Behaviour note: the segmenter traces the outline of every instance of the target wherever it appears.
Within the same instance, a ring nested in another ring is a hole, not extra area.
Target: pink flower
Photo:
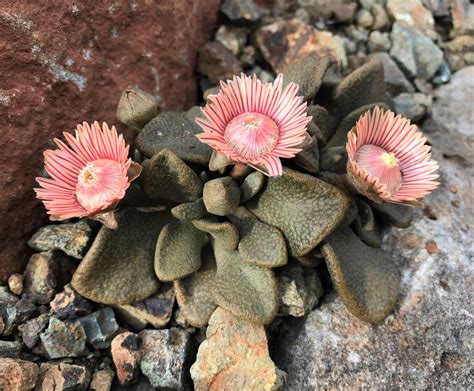
[[[440,176],[435,173],[438,168],[437,162],[431,159],[431,147],[426,144],[426,139],[416,125],[412,125],[409,120],[404,118],[399,115],[395,117],[392,111],[384,111],[376,106],[372,112],[368,111],[360,118],[353,129],[349,132],[346,147],[348,154],[348,173],[352,184],[365,195],[378,202],[385,201],[399,203],[412,203],[426,196],[440,184],[434,180]]]
[[[262,83],[254,74],[253,79],[243,74],[226,82],[221,82],[221,89],[217,95],[212,95],[208,98],[208,102],[202,110],[207,119],[197,118],[196,122],[205,132],[197,135],[200,141],[209,145],[218,152],[223,153],[234,162],[245,163],[261,171],[270,176],[278,176],[282,174],[282,167],[280,158],[291,158],[301,151],[301,145],[305,139],[307,125],[312,117],[306,115],[306,104],[301,97],[296,96],[299,86],[292,82],[283,90],[283,74],[278,75],[274,83]]]
[[[125,143],[122,135],[118,135],[114,126],[111,130],[104,121],[101,128],[97,121],[91,126],[85,122],[77,126],[75,137],[71,133],[63,132],[64,136],[69,146],[58,139],[54,140],[59,149],[44,151],[45,168],[51,178],[35,178],[41,187],[34,189],[38,198],[42,200],[52,220],[62,220],[74,217],[87,217],[99,220],[110,228],[116,228],[117,224],[112,210],[123,197],[132,180],[139,176],[142,166],[132,162],[128,155],[129,148]]]

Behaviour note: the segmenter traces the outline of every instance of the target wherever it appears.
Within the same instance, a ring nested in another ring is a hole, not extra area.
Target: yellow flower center
[[[399,165],[398,160],[393,152],[385,152],[381,154],[380,158],[387,168],[393,168]]]

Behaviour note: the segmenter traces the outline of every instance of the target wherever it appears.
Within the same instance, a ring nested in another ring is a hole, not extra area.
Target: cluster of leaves
[[[393,308],[399,292],[400,276],[393,259],[380,249],[382,223],[405,227],[411,222],[411,208],[399,205],[378,204],[350,192],[345,183],[347,157],[345,146],[347,133],[362,114],[375,106],[389,108],[385,93],[383,65],[375,58],[340,81],[333,75],[326,59],[307,57],[288,66],[284,72],[285,83],[297,82],[308,105],[308,112],[313,118],[308,127],[311,140],[295,158],[284,162],[284,176],[266,178],[261,172],[231,166],[225,156],[215,153],[194,136],[201,131],[194,121],[201,114],[198,106],[184,113],[164,112],[156,116],[156,109],[142,92],[135,90],[125,92],[119,104],[118,115],[122,122],[139,129],[136,144],[144,172],[121,207],[118,230],[102,228],[88,253],[75,273],[72,284],[79,293],[97,302],[121,305],[143,300],[156,292],[161,282],[173,282],[179,307],[187,322],[196,327],[205,326],[216,306],[221,306],[239,317],[260,324],[270,323],[277,314],[279,301],[274,270],[291,262],[298,262],[305,267],[314,267],[323,256],[334,285],[349,310],[358,317],[369,322],[377,322],[385,318]]]

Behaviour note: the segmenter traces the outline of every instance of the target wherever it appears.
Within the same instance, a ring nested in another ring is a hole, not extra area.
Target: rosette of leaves
[[[161,282],[173,282],[181,314],[188,323],[197,327],[205,326],[215,308],[219,305],[237,316],[255,323],[269,324],[278,312],[278,296],[275,269],[284,267],[291,258],[305,267],[315,267],[319,262],[314,253],[323,255],[334,286],[351,313],[368,322],[379,322],[391,312],[398,296],[400,277],[394,260],[380,248],[382,225],[409,226],[412,217],[410,207],[391,204],[376,204],[359,195],[352,194],[345,181],[347,157],[345,150],[346,136],[361,114],[375,106],[389,107],[385,92],[383,65],[375,58],[339,81],[327,76],[328,60],[310,56],[289,65],[284,71],[284,82],[297,82],[313,119],[307,128],[312,139],[294,159],[283,161],[284,171],[282,177],[267,177],[259,172],[235,166],[225,157],[199,142],[195,135],[201,131],[194,119],[202,114],[197,106],[184,113],[162,112],[155,116],[156,106],[151,96],[136,89],[128,89],[119,103],[118,118],[138,130],[136,146],[143,173],[138,182],[144,204],[134,200],[134,206],[147,206],[147,210],[125,207],[121,211],[118,231],[102,228],[74,276],[73,286],[82,295],[98,302],[121,305],[143,300],[155,293]]]

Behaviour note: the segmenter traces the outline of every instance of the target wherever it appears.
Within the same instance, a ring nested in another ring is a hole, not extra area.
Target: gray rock
[[[447,62],[443,58],[443,60],[434,77],[431,81],[433,84],[438,85],[447,83],[450,80],[451,76],[451,71]]]
[[[300,317],[305,315],[311,311],[318,302],[323,294],[323,287],[315,269],[305,269],[297,263],[290,263],[279,270],[278,283],[279,299],[280,303],[279,310],[279,315],[290,315],[296,317]]]
[[[474,112],[472,109],[472,102],[474,87],[474,66],[469,66],[459,71],[454,74],[450,83],[444,86],[439,87],[435,92],[435,101],[433,105],[433,118],[447,128],[450,133],[458,133],[462,136],[467,138],[470,142],[474,141],[473,122],[474,124]]]
[[[387,53],[375,53],[369,56],[369,58],[376,57],[382,62],[384,70],[384,78],[386,85],[387,92],[393,95],[396,95],[403,92],[407,92],[411,93],[415,92],[415,90],[411,83],[410,83],[394,61]]]
[[[465,181],[474,175],[473,163],[467,159],[443,157],[457,149],[456,144],[465,144],[467,136],[461,135],[461,129],[472,128],[470,106],[468,102],[457,108],[459,133],[455,128],[449,130],[451,143],[443,142],[446,130],[428,129],[433,140],[434,157],[440,164],[442,187],[425,200],[435,214],[416,209],[413,224],[406,230],[393,229],[386,234],[383,247],[391,253],[402,271],[402,292],[394,313],[377,326],[366,324],[349,315],[342,302],[335,294],[328,295],[320,306],[305,318],[292,320],[288,330],[280,336],[276,358],[277,365],[288,373],[286,390],[335,389],[466,390],[472,388],[473,325],[470,296],[472,276],[472,260],[474,253],[472,245],[474,213],[472,206],[471,188]],[[405,246],[402,239],[408,235],[415,235],[421,238],[419,245]],[[457,92],[454,87],[446,90],[445,100],[455,99]]]
[[[161,330],[145,330],[139,333],[142,340],[142,358],[140,366],[143,374],[148,377],[153,387],[160,387],[178,390],[186,389],[188,380],[187,375],[191,346],[191,341],[189,332],[176,328]]]
[[[0,312],[1,312],[10,304],[15,303],[18,299],[16,296],[11,293],[7,287],[1,286],[0,287]]]
[[[371,27],[374,21],[374,19],[372,15],[369,11],[362,9],[361,10],[357,12],[356,18],[357,20],[357,24],[362,27],[367,29]]]
[[[40,333],[45,329],[48,324],[49,320],[49,316],[46,314],[42,314],[38,317],[28,321],[23,325],[22,334],[23,341],[26,346],[30,349],[34,347],[40,337]]]
[[[56,318],[52,317],[49,322],[49,326],[40,336],[43,346],[50,359],[69,357],[76,357],[84,355],[87,353],[85,344],[86,342],[86,336],[83,326],[77,321],[68,321],[64,322]]]
[[[433,41],[421,32],[411,27],[396,22],[393,26],[391,34],[392,43],[392,47],[389,54],[400,64],[410,77],[414,78],[417,77],[426,80],[431,79],[435,74],[442,63],[443,59],[443,53]]]
[[[370,33],[368,41],[368,48],[370,52],[376,52],[380,51],[384,52],[389,51],[389,50],[391,46],[391,42],[389,34],[387,33],[380,32],[375,30]]]
[[[374,30],[382,30],[386,28],[386,27],[390,25],[390,21],[386,11],[385,10],[384,6],[381,4],[373,4],[371,8],[371,12],[374,18],[374,22],[372,26],[373,31]]]
[[[230,19],[235,22],[250,23],[258,21],[260,19],[261,15],[260,9],[258,8],[252,0],[225,0],[221,7],[222,12]]]
[[[77,259],[82,259],[88,244],[92,231],[86,220],[81,220],[76,223],[60,224],[49,225],[41,228],[34,234],[28,242],[28,245],[36,251],[60,250],[64,252],[68,255]]]
[[[84,329],[88,342],[93,345],[97,349],[103,349],[110,346],[110,342],[119,329],[119,325],[117,323],[113,309],[109,307],[105,307],[91,314],[78,319]]]
[[[58,269],[52,252],[48,251],[32,255],[26,268],[24,274],[24,291],[27,297],[37,304],[46,304],[50,302],[54,295],[57,284],[57,279]]]
[[[2,316],[4,323],[4,328],[3,335],[11,335],[15,331],[18,326],[28,320],[34,316],[37,310],[36,306],[29,300],[26,298],[20,300],[13,304],[9,304],[3,313]]]
[[[425,115],[431,112],[432,100],[431,96],[420,93],[402,93],[394,98],[393,102],[394,106],[394,111],[398,114],[400,114],[405,117],[416,123],[423,119]]]
[[[248,29],[244,28],[234,27],[225,25],[221,25],[217,31],[215,35],[215,40],[219,42],[236,56],[240,53],[247,42]]]
[[[322,19],[329,19],[332,13],[332,9],[331,0],[298,0],[298,5],[305,9],[313,19],[317,20]]]
[[[22,347],[22,343],[19,341],[8,341],[0,340],[0,357],[18,358],[20,356]]]

